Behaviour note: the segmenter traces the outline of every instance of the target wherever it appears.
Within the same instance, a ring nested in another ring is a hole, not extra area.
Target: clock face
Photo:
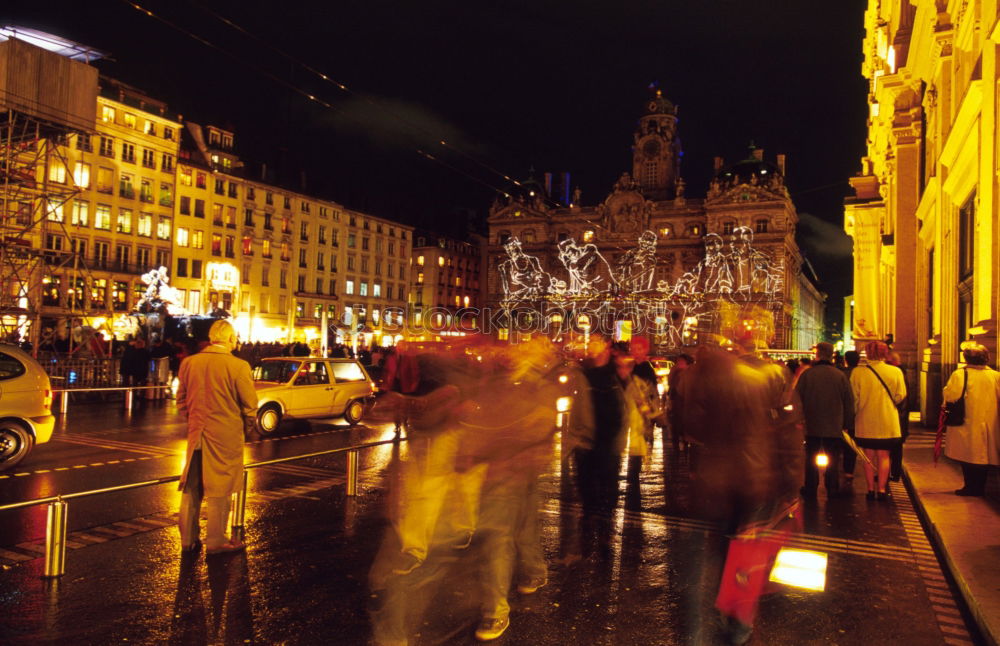
[[[656,111],[658,106],[656,102],[650,102],[648,105],[648,109],[651,113]]]
[[[645,142],[642,148],[643,154],[647,157],[655,157],[660,154],[661,146],[659,141],[655,139],[650,139]]]

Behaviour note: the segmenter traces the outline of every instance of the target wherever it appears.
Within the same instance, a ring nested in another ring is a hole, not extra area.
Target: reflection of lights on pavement
[[[557,411],[561,413],[566,412],[570,410],[571,402],[571,398],[567,396],[557,398],[556,405]]]
[[[829,465],[829,456],[824,453],[818,453],[815,458],[815,462],[817,467],[824,468]]]
[[[823,591],[825,587],[827,560],[827,554],[819,552],[786,548],[780,548],[769,578],[770,581],[803,589],[818,591]]]
[[[176,398],[177,391],[179,386],[179,378],[175,376],[170,385],[170,389],[172,397]]]

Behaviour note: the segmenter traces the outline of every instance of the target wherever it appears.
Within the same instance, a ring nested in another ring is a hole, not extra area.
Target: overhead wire
[[[259,43],[266,48],[314,75],[324,82],[332,84],[344,92],[357,97],[411,128],[436,140],[436,143],[486,170],[499,176],[517,186],[522,185],[519,181],[513,178],[508,174],[482,161],[423,127],[411,121],[388,106],[366,94],[355,91],[322,71],[287,52],[202,3],[195,0],[191,0],[192,4],[224,24]]]

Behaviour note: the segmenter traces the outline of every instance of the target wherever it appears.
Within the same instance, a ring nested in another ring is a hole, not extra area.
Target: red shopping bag
[[[779,550],[787,541],[792,532],[801,530],[802,520],[799,507],[799,500],[778,507],[778,512],[769,519],[744,525],[730,540],[725,564],[715,605],[724,614],[735,618],[747,625],[752,625],[761,595],[777,588],[768,582],[768,577]]]

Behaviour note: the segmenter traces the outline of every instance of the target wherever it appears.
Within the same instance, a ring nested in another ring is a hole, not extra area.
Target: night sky
[[[0,10],[2,22],[49,31],[111,53],[114,60],[97,63],[102,72],[146,91],[189,119],[235,129],[238,153],[251,162],[264,162],[297,188],[304,170],[307,192],[385,217],[454,234],[483,221],[496,191],[511,188],[502,175],[525,179],[531,169],[571,172],[586,205],[602,201],[620,174],[631,169],[631,135],[653,82],[678,106],[688,197],[704,196],[716,154],[734,162],[745,157],[751,140],[771,159],[780,152],[787,154],[787,181],[802,218],[800,243],[821,276],[821,288],[835,298],[850,292],[850,243],[840,231],[848,177],[857,172],[865,141],[866,83],[860,73],[864,0],[815,1],[811,0],[628,0],[556,1],[394,0],[239,1],[135,0],[174,26],[143,14],[124,0],[16,1]],[[348,87],[348,93],[314,75],[307,66]],[[310,102],[299,91],[315,95],[333,107]],[[186,31],[213,43],[214,48],[194,40]],[[227,26],[220,18],[232,21],[246,32]]]

